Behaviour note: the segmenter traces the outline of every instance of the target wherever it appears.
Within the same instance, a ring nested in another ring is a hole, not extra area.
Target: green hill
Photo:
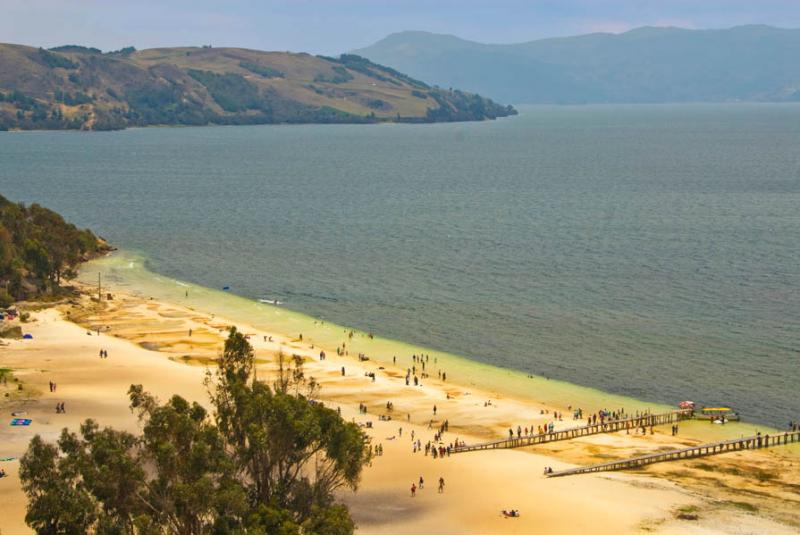
[[[70,45],[48,50],[19,45],[0,44],[0,129],[119,129],[127,126],[286,123],[358,123],[388,121],[407,122],[459,121],[492,119],[517,113],[511,107],[503,106],[474,94],[439,89],[354,55],[331,58],[284,52],[269,52],[232,48],[168,48],[137,51],[131,48],[105,54],[93,48]]]
[[[60,293],[62,280],[74,277],[76,268],[79,263],[108,250],[108,246],[87,230],[81,230],[66,221],[58,214],[37,204],[27,205],[12,203],[0,194],[0,307],[6,307],[14,301]]]
[[[454,86],[512,103],[599,103],[614,102],[637,103],[671,102],[782,101],[800,100],[800,30],[782,29],[765,26],[742,26],[723,30],[690,30],[675,28],[644,27],[619,34],[598,33],[572,37],[545,39],[518,44],[494,45],[471,42],[452,36],[418,32],[397,33],[355,53],[445,87]]]

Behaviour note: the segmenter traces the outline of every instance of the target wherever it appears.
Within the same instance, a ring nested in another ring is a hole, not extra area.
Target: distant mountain
[[[672,28],[643,27],[620,34],[597,33],[573,37],[546,39],[511,45],[490,45],[468,41],[452,36],[418,32],[397,33],[355,53],[444,87],[458,87],[508,102],[523,103],[681,102],[694,101],[781,101],[800,100],[800,30],[782,29],[765,26],[743,26],[722,30],[691,30]]]
[[[287,123],[437,122],[492,119],[517,113],[511,106],[502,106],[478,95],[435,88],[399,72],[353,55],[331,58],[284,52],[267,52],[230,48],[171,48],[137,51],[131,48],[104,54],[98,49],[69,45],[47,50],[20,45],[0,44],[0,129],[116,129],[128,126]]]

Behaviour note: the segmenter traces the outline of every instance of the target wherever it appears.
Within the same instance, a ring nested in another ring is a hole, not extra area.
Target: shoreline
[[[697,437],[720,430],[735,431],[737,426],[715,426],[700,422],[684,422],[677,438],[662,426],[649,435],[613,433],[520,449],[455,454],[437,459],[414,450],[410,434],[426,444],[446,419],[450,425],[440,444],[461,440],[469,443],[503,436],[509,427],[554,423],[557,429],[576,425],[569,414],[555,422],[552,413],[562,407],[483,388],[481,381],[465,385],[459,372],[443,382],[434,376],[416,387],[404,385],[404,367],[412,361],[408,355],[398,356],[398,366],[370,360],[358,361],[357,353],[339,357],[331,346],[294,335],[286,336],[219,313],[204,312],[182,303],[149,295],[149,286],[129,280],[102,283],[114,299],[99,303],[89,298],[95,287],[84,283],[81,298],[33,313],[33,321],[23,327],[35,337],[2,345],[3,367],[10,367],[25,386],[21,397],[1,402],[5,414],[24,410],[34,423],[29,427],[0,427],[0,458],[21,456],[33,433],[54,441],[63,426],[74,428],[88,416],[119,429],[137,430],[137,421],[127,408],[126,388],[138,382],[163,400],[174,393],[207,405],[202,378],[221,348],[227,327],[233,325],[249,335],[256,354],[260,377],[270,377],[278,350],[303,357],[305,371],[321,382],[320,401],[341,409],[343,417],[363,425],[365,431],[385,450],[366,470],[358,492],[341,494],[363,533],[407,533],[413,530],[440,533],[530,533],[546,529],[550,533],[594,532],[723,533],[755,532],[790,533],[800,527],[800,502],[794,490],[800,483],[800,448],[737,452],[706,459],[660,464],[641,470],[548,479],[541,474],[544,467],[563,468],[701,442]],[[30,533],[23,523],[25,498],[19,486],[17,461],[1,462],[11,477],[0,479],[0,529],[5,533]],[[423,474],[429,487],[411,499],[407,487]],[[521,518],[505,519],[498,511],[509,508],[521,510]],[[54,415],[52,405],[66,400],[67,414]],[[440,476],[448,482],[443,495],[432,490]],[[47,393],[49,379],[58,382],[58,393]],[[97,347],[108,349],[109,359],[97,359]],[[365,346],[380,339],[354,338]],[[321,348],[327,353],[324,360],[318,359]],[[190,285],[183,291],[202,291]],[[100,328],[90,337],[86,330]],[[395,409],[385,409],[390,400]]]
[[[123,288],[129,286],[137,294],[211,314],[217,313],[229,319],[248,323],[264,330],[286,336],[294,336],[303,333],[308,341],[315,342],[332,350],[344,339],[340,333],[354,333],[347,349],[354,354],[362,353],[383,365],[392,364],[392,357],[402,358],[421,353],[442,361],[440,368],[451,371],[450,379],[469,387],[478,387],[496,394],[552,406],[565,410],[570,406],[581,407],[592,412],[602,409],[614,410],[624,407],[630,412],[649,410],[663,412],[677,409],[678,399],[672,404],[643,400],[560,379],[553,379],[516,369],[498,366],[446,351],[428,348],[423,345],[385,337],[318,318],[299,311],[179,280],[148,270],[145,258],[136,253],[122,250],[113,252],[83,265],[78,278],[81,283],[91,286],[100,272],[104,279]],[[764,423],[749,421],[731,423],[705,435],[711,440],[743,436],[759,430],[766,432],[780,431]],[[724,431],[737,427],[730,433]]]

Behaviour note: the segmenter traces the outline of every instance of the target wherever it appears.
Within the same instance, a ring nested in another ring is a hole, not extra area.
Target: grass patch
[[[758,507],[748,502],[728,501],[723,504],[751,513],[758,513]]]
[[[696,521],[700,518],[698,513],[700,510],[698,506],[694,505],[686,505],[678,508],[675,512],[675,517],[681,520]]]
[[[699,507],[695,505],[685,505],[687,506],[682,506],[678,508],[677,512],[680,513],[684,513],[688,514],[695,513],[699,512]]]
[[[9,381],[14,379],[12,370],[8,368],[0,368],[0,383],[5,383]]]
[[[759,468],[754,468],[749,470],[749,474],[746,471],[745,474],[750,475],[754,476],[758,481],[765,482],[772,481],[779,478],[779,473],[774,471],[767,470]]]
[[[709,463],[695,463],[691,467],[704,471],[743,477],[753,478],[761,482],[768,482],[779,478],[779,472],[768,470],[756,467],[746,467],[742,468],[735,466],[716,465]]]
[[[608,454],[596,453],[592,455],[592,456],[598,459],[611,461],[614,460],[619,460],[622,459],[618,456],[613,454]]]
[[[673,470],[665,472],[665,475],[669,477],[680,478],[692,477],[693,474],[689,470],[681,469],[679,470]]]

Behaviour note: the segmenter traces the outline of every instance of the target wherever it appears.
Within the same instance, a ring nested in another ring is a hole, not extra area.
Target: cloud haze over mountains
[[[486,45],[451,36],[421,32],[404,32],[392,35],[356,53],[444,87],[456,87],[481,93],[503,101],[517,103],[640,103],[650,102],[793,101],[800,100],[800,31],[752,25],[722,30],[697,30],[645,27],[618,34],[598,33],[566,38],[545,39],[512,45]]]
[[[511,43],[556,36],[564,36],[595,32],[620,32],[642,26],[676,26],[688,28],[718,28],[749,24],[766,24],[787,27],[800,27],[800,2],[793,0],[424,0],[228,0],[141,0],[135,1],[77,0],[2,0],[3,15],[0,19],[0,41],[49,47],[67,44],[80,44],[111,50],[131,45],[140,48],[209,44],[281,51],[304,51],[331,55],[368,45],[392,33],[412,29],[458,35],[466,39],[490,43]]]

